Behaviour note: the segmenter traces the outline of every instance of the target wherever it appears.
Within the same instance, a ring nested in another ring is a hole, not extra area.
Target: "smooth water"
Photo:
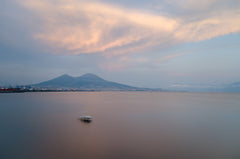
[[[240,94],[208,93],[179,93],[157,92],[71,92],[47,93],[38,93],[0,94],[0,159],[161,159],[177,159],[181,158],[188,159],[240,159]],[[90,123],[84,123],[77,119],[82,115],[91,115],[94,121]]]

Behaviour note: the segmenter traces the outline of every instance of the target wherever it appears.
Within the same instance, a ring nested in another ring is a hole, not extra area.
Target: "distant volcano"
[[[79,77],[73,77],[66,74],[59,77],[55,78],[51,80],[46,81],[36,84],[30,86],[34,87],[43,88],[56,89],[60,88],[63,89],[67,88],[85,90],[147,90],[143,88],[134,87],[118,83],[105,80],[97,76],[98,75],[87,73],[89,74],[85,74]]]

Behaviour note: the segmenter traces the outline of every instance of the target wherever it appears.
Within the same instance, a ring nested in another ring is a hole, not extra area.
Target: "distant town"
[[[88,89],[72,88],[40,88],[39,86],[39,88],[28,86],[18,86],[14,87],[11,86],[7,87],[0,87],[0,93],[16,93],[33,92],[69,92],[86,91],[106,91],[108,90],[104,90]],[[140,90],[127,90],[130,91],[142,91]],[[112,90],[110,91],[120,91],[122,90]],[[146,90],[141,90],[144,91]]]
[[[68,91],[88,91],[86,90],[75,89],[69,88],[59,88],[55,89],[51,88],[38,88],[27,86],[18,86],[14,87],[11,86],[7,87],[0,87],[0,93],[16,93],[31,92],[53,92]],[[93,90],[87,90],[90,91],[95,91]]]

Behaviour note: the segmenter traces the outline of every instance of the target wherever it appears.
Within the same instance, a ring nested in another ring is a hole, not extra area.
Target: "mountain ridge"
[[[69,89],[88,90],[146,90],[148,89],[144,88],[135,87],[119,83],[110,81],[108,81],[94,74],[90,73],[86,73],[81,76],[75,77],[65,74],[62,75],[47,81],[45,81],[35,84],[31,85],[31,87],[39,88],[52,89]]]

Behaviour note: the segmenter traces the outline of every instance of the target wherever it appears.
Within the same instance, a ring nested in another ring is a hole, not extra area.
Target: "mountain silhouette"
[[[30,86],[33,86],[31,87],[46,88],[51,88],[53,89],[64,88],[62,89],[67,88],[83,90],[142,90],[142,88],[134,87],[118,83],[105,80],[94,74],[88,73],[78,77],[73,77],[66,74],[63,75],[53,79],[36,84]]]

